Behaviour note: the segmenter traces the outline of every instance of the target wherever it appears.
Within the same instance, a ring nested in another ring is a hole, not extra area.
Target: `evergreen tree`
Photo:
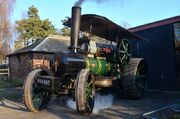
[[[69,27],[65,26],[61,29],[61,31],[63,36],[70,36],[70,34],[71,32]],[[63,20],[60,21],[63,23],[67,22],[70,18],[70,17],[65,16],[67,17]]]
[[[28,13],[27,11],[28,17],[20,20],[16,21],[16,25],[15,29],[17,32],[19,36],[18,40],[19,39],[23,41],[24,41],[24,46],[27,46],[36,41],[40,39],[44,39],[46,37],[50,34],[56,34],[56,30],[55,27],[54,27],[49,19],[41,20],[38,13],[38,9],[33,6],[31,6],[28,11]]]

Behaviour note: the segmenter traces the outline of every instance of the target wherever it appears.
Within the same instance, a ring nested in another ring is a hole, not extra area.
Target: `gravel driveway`
[[[77,113],[77,111],[70,108],[66,105],[67,98],[65,97],[58,99],[54,98],[50,103],[46,110],[43,111],[39,113],[35,113],[29,112],[28,111],[25,107],[22,101],[22,95],[21,97],[22,92],[21,88],[12,88],[8,89],[0,89],[0,119],[78,119],[88,119],[86,118],[93,119],[135,119],[140,117],[143,113],[157,109],[162,107],[165,106],[173,104],[180,104],[180,93],[166,93],[152,92],[152,91],[147,93],[147,95],[144,99],[140,100],[129,100],[122,98],[118,99],[114,99],[113,102],[112,106],[106,109],[100,110],[98,113],[89,115],[90,116],[82,116]]]

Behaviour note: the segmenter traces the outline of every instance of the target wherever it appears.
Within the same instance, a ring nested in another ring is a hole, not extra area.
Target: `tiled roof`
[[[30,52],[37,52],[52,53],[60,51],[63,52],[69,52],[68,46],[70,45],[70,37],[61,36],[53,35],[51,36],[49,36],[42,40],[39,40],[29,46],[26,47],[14,52],[8,54],[7,56],[9,56],[19,54]]]

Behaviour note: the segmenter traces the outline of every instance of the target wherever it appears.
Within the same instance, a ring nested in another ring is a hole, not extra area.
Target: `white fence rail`
[[[7,64],[2,64],[4,65],[0,64],[0,76],[7,76],[8,78],[9,74],[9,70]]]

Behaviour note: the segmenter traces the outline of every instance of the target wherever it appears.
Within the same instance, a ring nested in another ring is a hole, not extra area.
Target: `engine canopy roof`
[[[92,34],[101,37],[110,41],[112,41],[117,42],[117,36],[119,40],[124,38],[131,39],[143,39],[143,38],[134,33],[133,33],[122,27],[116,24],[110,20],[105,17],[93,14],[84,14],[86,15],[81,15],[81,21],[80,30],[83,32],[91,33]],[[68,21],[63,24],[64,25],[70,27],[71,27],[71,19],[68,20]]]

